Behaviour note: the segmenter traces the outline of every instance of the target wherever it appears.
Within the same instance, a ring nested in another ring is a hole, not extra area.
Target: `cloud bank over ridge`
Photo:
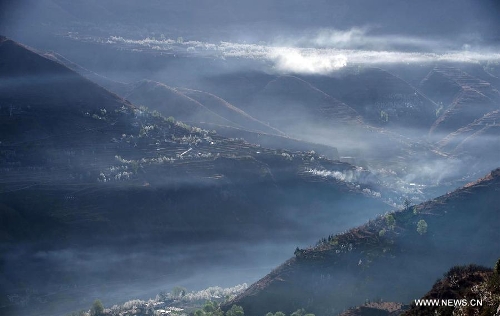
[[[316,35],[309,38],[301,38],[277,41],[276,43],[260,43],[256,44],[228,42],[211,43],[199,41],[187,41],[159,38],[130,39],[117,36],[111,36],[105,39],[94,39],[100,42],[110,45],[125,46],[129,49],[142,50],[152,50],[160,52],[183,54],[190,56],[200,56],[220,58],[238,58],[259,60],[269,64],[270,70],[280,73],[327,74],[347,66],[358,65],[374,65],[400,63],[408,64],[415,63],[450,62],[479,63],[484,62],[500,62],[500,54],[489,48],[476,47],[466,43],[453,43],[394,35],[386,36],[371,36],[366,29],[355,28],[347,31],[329,30],[321,30]],[[404,49],[394,49],[394,47],[403,47]]]

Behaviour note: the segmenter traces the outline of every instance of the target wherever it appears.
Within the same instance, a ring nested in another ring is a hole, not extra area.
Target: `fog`
[[[74,113],[45,128],[32,123],[0,129],[0,145],[11,146],[2,151],[0,205],[9,220],[2,246],[3,305],[12,306],[6,295],[25,295],[37,310],[18,308],[27,315],[60,315],[89,306],[98,297],[108,306],[136,298],[146,299],[178,285],[193,290],[255,282],[292,255],[295,248],[313,245],[318,239],[360,225],[387,211],[402,208],[405,198],[416,204],[458,188],[498,167],[498,112],[500,101],[499,4],[492,0],[428,1],[245,1],[117,1],[24,0],[0,3],[0,33],[66,66],[114,93],[113,102],[122,98],[193,126],[214,129],[219,135],[193,129],[199,139],[176,139],[170,130],[158,130],[140,110],[106,122],[104,114],[120,112],[101,108],[100,99],[86,98],[78,76],[54,73],[35,74],[14,62],[0,66],[19,75],[0,75],[1,117],[58,117],[68,104],[79,104],[86,117],[72,122]],[[232,139],[241,137],[258,146],[241,143],[216,143],[220,135]],[[47,102],[61,107],[44,111],[31,105]],[[40,170],[30,165],[29,152],[42,156],[36,163]],[[75,128],[83,135],[55,133]],[[80,100],[90,103],[96,112],[86,111]],[[172,131],[184,123],[172,123]],[[85,124],[92,117],[92,130]],[[147,137],[132,136],[143,132]]]
[[[142,246],[138,249],[131,247],[125,251],[109,248],[104,245],[87,249],[66,249],[47,251],[37,251],[30,247],[19,245],[15,253],[9,253],[4,257],[3,272],[11,279],[15,279],[30,286],[21,289],[9,288],[8,292],[18,304],[24,300],[27,306],[38,304],[43,308],[36,311],[25,310],[22,315],[46,315],[65,314],[72,310],[87,309],[95,299],[101,299],[107,307],[133,299],[146,299],[153,298],[160,292],[170,292],[173,287],[182,286],[191,291],[198,291],[211,286],[229,287],[247,282],[252,283],[275,267],[277,262],[285,261],[296,246],[291,244],[251,244],[224,242],[216,243],[203,243],[193,246],[179,244],[154,247]],[[47,309],[50,305],[51,311]]]

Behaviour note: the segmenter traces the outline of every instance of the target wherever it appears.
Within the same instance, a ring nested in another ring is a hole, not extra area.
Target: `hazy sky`
[[[33,0],[8,1],[3,0],[1,6],[3,24],[0,31],[19,29],[29,25],[36,26],[61,26],[91,24],[105,26],[120,24],[127,25],[136,30],[144,29],[160,31],[188,30],[216,37],[215,31],[233,36],[257,40],[272,36],[296,34],[322,28],[348,30],[354,27],[369,27],[382,34],[411,34],[415,36],[478,36],[488,41],[498,40],[499,32],[498,27],[499,2],[494,0],[443,0],[439,1],[425,0],[418,1],[384,0],[339,0],[335,1],[319,0],[280,0],[276,1],[260,0],[251,1],[231,0],[189,0],[183,1],[149,0],[145,1],[131,0]]]

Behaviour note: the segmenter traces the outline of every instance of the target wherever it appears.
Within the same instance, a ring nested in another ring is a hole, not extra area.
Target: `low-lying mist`
[[[293,244],[265,242],[261,243],[231,242],[218,241],[191,245],[176,244],[142,245],[138,247],[111,248],[105,245],[82,249],[78,248],[69,248],[48,251],[35,249],[28,245],[20,245],[14,250],[4,253],[2,268],[7,280],[16,280],[15,284],[3,282],[2,292],[8,295],[12,309],[23,308],[23,315],[65,315],[71,311],[88,308],[95,299],[100,299],[108,307],[133,299],[146,299],[153,298],[160,292],[169,292],[174,286],[181,286],[193,292],[212,286],[230,287],[239,284],[253,282],[288,258],[297,245]],[[38,306],[36,310],[31,310],[28,306]]]

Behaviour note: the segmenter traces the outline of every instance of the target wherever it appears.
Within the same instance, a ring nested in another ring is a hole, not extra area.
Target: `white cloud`
[[[180,42],[169,39],[160,39],[148,38],[140,40],[126,39],[122,37],[111,37],[101,41],[102,43],[125,46],[130,49],[150,49],[224,58],[243,58],[261,60],[269,62],[273,70],[282,73],[326,74],[348,65],[354,65],[358,64],[371,65],[395,63],[424,63],[441,61],[474,63],[489,61],[500,61],[500,54],[495,52],[474,49],[469,45],[464,49],[441,52],[425,50],[426,47],[438,47],[437,42],[424,39],[399,36],[369,36],[366,29],[355,28],[347,31],[325,30],[321,31],[315,36],[306,40],[302,38],[293,43],[277,45],[247,44],[243,43],[223,42],[216,44],[197,41],[190,41]],[[412,52],[395,50],[367,49],[354,49],[345,47],[364,46],[371,46],[379,48],[396,44],[407,45],[411,44],[422,49]],[[298,46],[298,43],[312,43],[314,47]]]
[[[274,62],[275,69],[281,72],[292,72],[312,74],[318,73],[319,74],[330,73],[347,65],[347,57],[342,54],[323,54],[316,50],[303,50],[295,48],[276,48],[270,50],[266,57],[270,60]]]
[[[448,41],[415,37],[406,35],[388,35],[370,34],[371,28],[365,27],[356,27],[348,30],[324,29],[318,31],[310,36],[302,37],[293,43],[293,45],[306,46],[313,46],[319,48],[353,49],[370,50],[387,50],[402,49],[406,50],[411,49],[416,50],[437,51],[453,47],[453,43]]]

